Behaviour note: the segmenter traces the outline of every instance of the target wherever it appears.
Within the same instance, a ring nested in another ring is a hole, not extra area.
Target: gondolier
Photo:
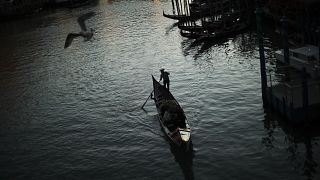
[[[165,71],[164,70],[163,68],[161,69],[160,70],[161,73],[159,83],[163,78],[163,83],[164,87],[165,87],[169,90],[170,81],[169,78],[170,73]]]

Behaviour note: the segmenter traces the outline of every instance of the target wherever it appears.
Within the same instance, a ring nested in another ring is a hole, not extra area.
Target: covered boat
[[[165,133],[171,141],[175,144],[179,146],[185,146],[187,149],[191,140],[191,129],[189,125],[183,110],[168,89],[163,86],[152,76],[153,81],[154,95],[154,99],[158,113],[157,117]]]

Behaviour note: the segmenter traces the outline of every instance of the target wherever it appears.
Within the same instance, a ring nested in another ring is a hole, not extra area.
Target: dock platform
[[[307,78],[306,80],[302,79],[297,79],[289,81],[281,82],[281,81],[273,84],[273,86],[271,82],[267,90],[269,99],[271,106],[281,114],[291,121],[295,123],[299,123],[308,120],[312,120],[316,119],[320,117],[320,80],[318,79]]]

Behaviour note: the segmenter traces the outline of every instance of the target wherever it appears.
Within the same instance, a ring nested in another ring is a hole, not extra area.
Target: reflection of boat
[[[171,144],[170,145],[170,149],[172,153],[174,156],[175,160],[179,165],[184,175],[185,179],[186,180],[194,180],[193,165],[194,152],[193,148],[192,141],[190,143],[190,147],[188,151],[185,151]]]
[[[233,35],[238,33],[244,30],[250,26],[246,23],[242,22],[239,23],[237,23],[230,25],[232,26],[223,27],[222,29],[218,29],[212,32],[207,31],[200,33],[201,38],[202,37],[209,38],[221,38]]]
[[[239,33],[249,27],[250,26],[246,23],[242,22],[238,23],[236,23],[226,27],[221,27],[214,30],[213,29],[201,31],[197,32],[198,31],[189,31],[181,30],[180,32],[181,36],[191,38],[197,39],[198,38],[213,39],[224,38]]]
[[[154,99],[158,113],[157,117],[165,133],[173,143],[181,147],[189,148],[189,144],[191,140],[190,136],[191,134],[191,129],[186,118],[183,110],[170,92],[169,90],[168,90],[157,81],[156,81],[152,75],[153,82],[154,94]]]

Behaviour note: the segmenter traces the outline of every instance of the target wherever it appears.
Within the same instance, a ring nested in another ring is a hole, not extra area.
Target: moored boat
[[[197,25],[191,25],[179,24],[178,27],[180,30],[195,32],[200,32],[204,30],[205,29],[201,26]]]
[[[189,125],[183,110],[170,92],[163,86],[152,76],[153,81],[154,95],[154,99],[158,113],[157,117],[160,123],[163,130],[169,139],[175,144],[179,146],[188,148],[191,140],[191,129]]]
[[[221,27],[213,29],[214,28],[208,29],[203,28],[203,31],[190,31],[182,30],[181,28],[180,32],[181,36],[194,39],[198,39],[198,38],[210,40],[214,39],[225,38],[230,36],[235,35],[241,32],[249,27],[250,25],[244,22],[239,22],[241,23],[236,23],[229,26]]]
[[[170,19],[179,20],[181,22],[195,20],[199,19],[202,17],[199,15],[191,15],[193,16],[187,15],[182,15],[170,14],[166,14],[163,10],[163,16]]]
[[[165,14],[163,10],[163,16],[170,19],[179,20],[179,21],[186,20],[186,18],[189,17],[185,15],[181,15],[169,14]]]

